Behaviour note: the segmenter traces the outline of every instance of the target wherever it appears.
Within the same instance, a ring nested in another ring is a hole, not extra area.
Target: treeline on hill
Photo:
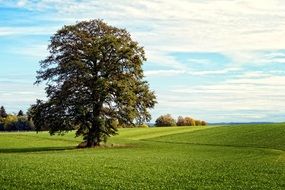
[[[0,131],[26,131],[35,130],[35,128],[33,122],[29,117],[28,114],[24,114],[22,110],[19,111],[18,114],[7,114],[6,110],[5,110],[4,106],[0,106]],[[179,116],[177,120],[176,120],[169,114],[165,114],[167,115],[162,115],[156,119],[155,124],[155,126],[159,127],[164,126],[204,126],[208,124],[205,121],[201,120],[197,120],[190,117],[185,117]],[[145,128],[149,127],[146,123],[142,124],[133,126],[129,125],[125,125],[119,124],[118,120],[113,120],[112,125],[116,128],[131,128],[136,127],[141,128]],[[44,128],[43,128],[42,131],[49,130]]]
[[[155,122],[155,126],[161,127],[162,126],[204,126],[208,124],[205,121],[201,120],[196,120],[190,117],[185,117],[179,116],[177,120],[176,120],[169,114],[165,114],[167,115],[163,115],[157,118]]]
[[[7,114],[5,109],[4,106],[1,106],[0,109],[0,131],[27,131],[34,130],[34,126],[32,121],[28,118],[28,116],[24,114],[22,110],[19,111],[18,114]]]

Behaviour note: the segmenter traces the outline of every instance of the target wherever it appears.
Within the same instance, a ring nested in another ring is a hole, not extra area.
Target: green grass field
[[[69,133],[64,136],[50,136],[45,132],[37,134],[33,132],[25,133],[0,133],[0,189],[171,189],[279,189],[285,189],[285,124],[272,124],[268,125],[251,125],[208,127],[176,127],[140,129],[142,128],[121,129],[119,135],[109,139],[109,147],[103,147],[91,149],[74,149],[81,139],[74,137],[74,133]]]

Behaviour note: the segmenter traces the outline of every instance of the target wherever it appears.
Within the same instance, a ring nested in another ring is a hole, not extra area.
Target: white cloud
[[[37,27],[0,27],[0,37],[9,35],[44,34],[50,35],[64,24],[70,24],[78,20],[100,18],[113,25],[126,28],[139,43],[145,48],[148,59],[148,64],[155,64],[159,69],[155,70],[147,69],[144,74],[149,77],[158,76],[174,77],[181,74],[194,76],[223,75],[246,70],[245,66],[251,64],[264,64],[285,63],[285,53],[278,51],[284,49],[285,39],[285,2],[281,0],[251,0],[207,0],[196,1],[182,0],[177,1],[165,0],[147,0],[133,1],[129,0],[121,1],[111,0],[83,1],[69,0],[65,1],[59,0],[44,0],[40,1],[18,1],[18,6],[43,13],[42,20],[53,22],[52,27],[45,28]],[[157,90],[159,103],[156,109],[160,112],[170,110],[180,110],[184,113],[193,111],[195,115],[205,114],[209,120],[230,118],[235,119],[268,119],[272,113],[280,112],[285,113],[283,93],[285,93],[284,72],[273,68],[266,73],[260,72],[250,72],[238,77],[201,86],[189,86],[177,87],[167,91],[161,91]],[[202,71],[194,70],[189,65],[193,64],[206,65],[212,63],[206,59],[194,59],[190,57],[185,63],[174,58],[172,52],[213,52],[225,55],[234,63],[219,69],[206,69]],[[32,47],[23,53],[33,52],[37,49]],[[39,51],[35,54],[43,54],[43,51]]]
[[[209,76],[218,75],[222,75],[230,73],[235,73],[233,72],[241,71],[241,68],[224,68],[226,69],[216,70],[212,70],[198,71],[194,72],[196,71],[189,72],[190,75],[199,76]]]
[[[266,77],[270,77],[273,75],[269,73],[265,73],[260,71],[251,71],[253,72],[249,72],[245,73],[238,78],[243,79],[245,78],[248,79],[258,79]]]
[[[145,71],[144,73],[146,77],[168,77],[180,75],[185,73],[185,71],[181,70],[153,70],[151,71]]]
[[[44,59],[46,55],[48,55],[47,45],[45,44],[25,44],[20,47],[12,47],[5,51],[12,52],[16,52],[17,55],[24,56],[28,56],[39,59],[39,60]]]
[[[213,63],[208,59],[196,59],[190,58],[186,61],[192,64],[194,63],[195,64],[200,64],[198,65],[204,64],[208,65]]]
[[[241,65],[245,65],[249,64],[254,65],[259,65],[281,63],[285,63],[285,57],[284,53],[276,51],[266,52],[266,50],[260,52],[252,51],[244,52],[246,51],[240,52],[228,52],[228,55],[233,58],[233,61]]]
[[[283,52],[273,52],[266,54],[265,57],[270,58],[274,58],[278,57],[281,58],[285,58],[285,53]]]
[[[284,106],[285,98],[284,96],[285,92],[285,76],[277,76],[265,74],[258,72],[254,72],[252,73],[246,73],[235,79],[230,79],[224,82],[210,85],[182,86],[171,87],[170,90],[162,92],[163,91],[158,92],[159,102],[158,109],[160,114],[168,113],[168,110],[180,109],[175,111],[176,115],[192,115],[198,117],[202,117],[207,120],[212,122],[231,121],[284,121],[284,118],[280,117],[285,111],[285,104]],[[273,117],[271,116],[274,114],[278,116]]]
[[[284,34],[285,30],[285,2],[278,0],[267,1],[263,0],[255,1],[238,0],[232,1],[222,0],[196,1],[180,0],[179,2],[168,0],[159,0],[153,1],[149,0],[139,1],[118,1],[112,0],[107,2],[102,0],[94,1],[82,1],[70,0],[66,1],[56,0],[28,1],[21,0],[17,3],[30,10],[50,11],[45,19],[67,23],[75,22],[76,20],[102,18],[111,23],[123,27],[127,27],[138,40],[148,51],[159,51],[164,55],[170,52],[188,52],[192,51],[199,52],[203,51],[218,52],[231,56],[235,62],[246,62],[254,59],[256,51],[273,50],[283,49],[285,42]],[[10,32],[0,28],[0,34],[5,35]],[[21,31],[17,29],[14,33]],[[45,31],[37,31],[41,33]]]
[[[17,3],[18,8],[19,7],[23,7],[27,4],[27,0],[19,0]]]
[[[146,77],[172,77],[181,75],[196,76],[210,76],[219,75],[223,75],[235,72],[241,71],[243,69],[239,68],[224,68],[226,69],[216,70],[212,70],[196,71],[189,69],[177,69],[159,70],[147,70],[144,72]]]
[[[17,79],[7,79],[6,76],[1,76],[0,81],[0,105],[4,105],[8,112],[15,111],[16,111],[20,109],[24,110],[28,109],[30,105],[35,103],[36,99],[45,99],[46,96],[43,89],[43,86],[33,86],[32,81],[19,80],[23,77],[21,76]]]
[[[184,64],[176,60],[174,56],[172,56],[165,54],[162,52],[157,51],[153,51],[149,50],[149,52],[147,48],[146,47],[147,54],[146,52],[149,61],[156,64],[156,65],[163,66],[169,68],[171,68],[177,70],[186,70],[188,69],[187,65]]]
[[[57,28],[55,27],[43,27],[37,26],[39,27],[0,27],[0,37],[2,36],[23,35],[49,35],[56,32],[54,31],[57,31]]]

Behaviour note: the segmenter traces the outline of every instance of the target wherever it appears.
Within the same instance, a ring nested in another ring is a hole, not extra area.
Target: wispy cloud
[[[186,70],[180,69],[174,70],[176,69],[162,70],[147,70],[144,72],[146,77],[172,77],[181,75],[200,76],[210,76],[219,75],[223,75],[235,72],[241,71],[243,69],[239,68],[224,68],[226,69],[218,70],[210,70],[198,71],[187,69]]]
[[[277,118],[271,118],[271,114],[279,112],[279,114],[285,113],[285,107],[284,103],[285,99],[283,95],[285,92],[285,76],[275,76],[256,72],[251,73],[247,73],[235,79],[228,80],[223,83],[203,86],[199,85],[195,86],[182,86],[172,87],[168,93],[163,93],[159,95],[162,102],[162,106],[170,107],[173,109],[177,108],[181,109],[181,112],[177,111],[178,115],[185,113],[186,109],[189,115],[197,115],[201,114],[205,115],[208,120],[219,122],[224,120],[233,121],[265,121],[274,120]],[[279,121],[283,121],[280,116]],[[216,114],[220,117],[215,118]]]
[[[42,86],[33,86],[31,81],[26,81],[20,78],[16,79],[7,79],[5,76],[4,80],[1,75],[0,82],[0,105],[4,105],[8,112],[12,112],[13,111],[15,112],[20,109],[25,110],[29,108],[31,104],[34,104],[36,99],[45,99],[46,95],[45,94]]]
[[[36,58],[39,60],[44,59],[47,54],[48,54],[47,45],[45,44],[25,44],[20,47],[12,47],[5,51],[12,52],[16,52],[17,55],[23,56],[27,56],[31,57]]]
[[[235,1],[192,1],[182,0],[178,2],[174,2],[170,0],[160,0],[152,1],[148,0],[132,2],[133,1],[116,1],[112,0],[107,2],[102,0],[96,1],[80,1],[72,0],[64,1],[56,0],[26,1],[20,0],[14,5],[31,10],[50,11],[46,19],[66,22],[74,22],[77,20],[85,19],[102,18],[111,23],[128,28],[132,33],[147,49],[153,50],[158,50],[166,55],[169,52],[177,51],[188,52],[214,51],[230,55],[236,62],[243,62],[249,60],[248,56],[253,57],[256,51],[273,50],[283,49],[285,42],[284,34],[285,30],[284,21],[285,15],[284,11],[285,3],[279,0],[269,1],[247,1],[243,0]],[[19,29],[12,30],[3,28],[0,34],[4,35],[14,33],[20,33],[23,29]],[[45,33],[52,30],[34,30],[24,29],[28,32]]]
[[[0,27],[0,37],[3,36],[11,36],[15,35],[19,36],[24,35],[29,35],[33,36],[36,35],[51,35],[51,34],[56,32],[58,28],[54,27],[45,27],[39,26],[37,27]]]
[[[153,70],[151,71],[147,71],[143,72],[145,73],[145,76],[150,77],[171,77],[179,75],[186,73],[185,71],[181,70]]]
[[[285,113],[284,98],[285,64],[284,39],[285,27],[285,2],[281,0],[261,0],[257,1],[239,0],[206,0],[196,1],[182,0],[178,1],[164,0],[117,1],[113,0],[80,1],[76,0],[43,0],[39,1],[14,0],[0,2],[4,6],[17,9],[24,9],[32,13],[37,13],[37,20],[31,25],[27,26],[1,25],[0,30],[0,38],[7,38],[19,39],[24,35],[37,36],[49,36],[65,24],[72,24],[77,21],[98,18],[104,19],[109,24],[128,29],[135,40],[145,48],[148,61],[144,66],[146,77],[152,81],[161,80],[172,80],[171,84],[162,82],[155,91],[157,92],[159,104],[154,111],[154,117],[165,112],[174,112],[178,114],[185,114],[192,113],[199,118],[199,114],[211,121],[236,120],[242,121],[255,120],[269,120],[274,116],[275,120],[281,120],[280,114]],[[46,53],[45,48],[47,41],[42,42],[34,40],[10,50],[20,56],[27,55],[38,60],[43,59]],[[194,53],[212,52],[227,57],[226,63],[219,58],[214,60],[208,55],[199,58],[191,57]],[[20,96],[20,94],[11,95],[11,91],[25,92],[15,87],[13,89],[3,85],[1,89],[9,89],[0,93],[1,98],[8,101],[10,97]],[[179,59],[177,53],[191,53],[186,59]],[[174,81],[180,76],[184,76],[175,85]],[[5,47],[3,51],[8,52],[9,48]]]

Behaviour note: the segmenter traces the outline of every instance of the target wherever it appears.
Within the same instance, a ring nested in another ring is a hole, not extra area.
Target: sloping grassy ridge
[[[197,130],[189,132],[167,135],[151,139],[151,140],[164,142],[177,143],[181,143],[207,145],[212,145],[244,147],[268,148],[273,149],[285,150],[285,124],[260,124],[258,125],[245,125],[227,126],[213,127],[207,128],[203,130]]]

